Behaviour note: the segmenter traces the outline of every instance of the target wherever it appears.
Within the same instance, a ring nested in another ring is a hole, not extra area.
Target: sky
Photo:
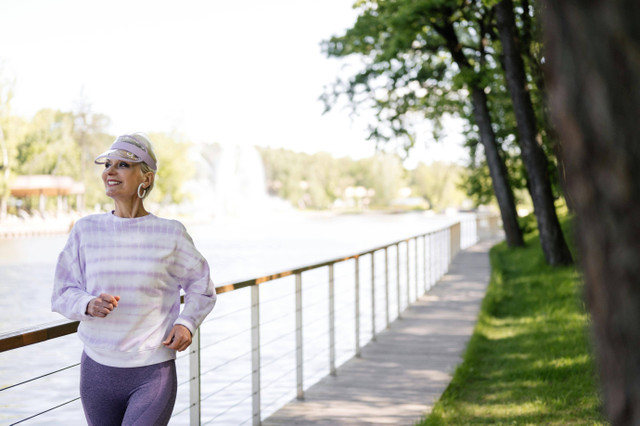
[[[320,95],[339,75],[350,72],[346,61],[326,58],[319,44],[333,35],[340,35],[355,22],[357,15],[350,0],[252,0],[236,1],[204,0],[114,0],[101,2],[85,0],[0,0],[0,71],[15,81],[12,113],[28,118],[43,107],[72,111],[82,97],[90,103],[92,112],[107,115],[111,120],[110,133],[114,135],[137,131],[150,132],[176,132],[195,142],[281,147],[308,153],[327,151],[337,157],[363,158],[375,153],[375,143],[367,140],[367,113],[360,117],[351,117],[347,108],[339,107],[324,115]],[[457,126],[454,122],[448,129],[449,139],[436,143],[424,136],[407,163],[409,167],[420,161],[460,161],[465,158]]]

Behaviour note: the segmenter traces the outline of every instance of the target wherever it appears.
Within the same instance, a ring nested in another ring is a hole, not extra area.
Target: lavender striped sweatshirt
[[[52,298],[52,310],[74,320],[80,320],[78,335],[88,356],[101,364],[114,367],[135,367],[151,365],[175,358],[175,351],[161,344],[175,323],[184,325],[193,333],[216,303],[216,296],[208,264],[195,247],[184,226],[178,221],[159,218],[151,214],[137,218],[120,218],[111,213],[87,216],[77,221],[71,232],[66,245],[59,256],[55,274]],[[121,297],[118,305],[105,319],[86,315],[87,304],[102,293]],[[180,313],[180,288],[185,292],[185,307]]]

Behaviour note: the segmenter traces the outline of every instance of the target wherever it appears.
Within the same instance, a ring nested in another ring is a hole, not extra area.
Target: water
[[[456,217],[430,216],[419,213],[395,215],[372,214],[350,215],[284,213],[259,217],[229,218],[206,225],[187,225],[197,247],[209,261],[216,285],[269,274],[345,256],[446,226]],[[251,385],[250,328],[250,295],[247,289],[221,295],[218,304],[202,328],[202,420],[214,419],[213,424],[233,424],[250,423]],[[50,312],[50,293],[57,254],[65,244],[66,235],[0,241],[0,333],[63,319],[60,315]],[[289,348],[295,348],[295,334],[289,326],[295,323],[293,279],[289,277],[260,286],[262,334],[263,389],[263,409],[268,415],[295,395],[295,355]],[[0,387],[77,363],[82,347],[75,336],[71,335],[40,344],[0,354]],[[6,424],[77,397],[78,371],[77,367],[26,385],[0,393],[0,424]],[[323,327],[327,294],[325,269],[305,273],[303,281],[305,328],[310,330],[305,336],[305,387],[328,374],[327,359],[328,338]],[[339,308],[342,303],[353,303],[353,261],[336,265],[336,324],[346,324],[353,320],[352,311]],[[75,401],[33,420],[30,424],[84,424],[79,402]],[[174,414],[188,407],[188,360],[183,355],[178,361],[180,389]],[[353,335],[338,330],[337,340],[338,364],[352,356]],[[361,266],[363,283],[370,282],[366,275],[371,268],[364,257]],[[188,410],[174,418],[172,424],[188,424]],[[375,326],[380,329],[385,325],[381,323]]]

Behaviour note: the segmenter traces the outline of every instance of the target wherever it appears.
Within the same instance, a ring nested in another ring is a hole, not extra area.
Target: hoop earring
[[[147,188],[144,188],[144,189],[141,195],[141,188],[143,187],[143,183],[142,183],[138,186],[137,193],[138,197],[141,199],[145,198],[145,197],[147,193]]]

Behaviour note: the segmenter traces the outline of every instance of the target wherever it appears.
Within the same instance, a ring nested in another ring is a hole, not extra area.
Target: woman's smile
[[[102,177],[105,185],[106,195],[112,197],[116,196],[119,198],[133,198],[137,197],[137,187],[144,180],[137,164],[119,160],[115,161],[106,161]]]

